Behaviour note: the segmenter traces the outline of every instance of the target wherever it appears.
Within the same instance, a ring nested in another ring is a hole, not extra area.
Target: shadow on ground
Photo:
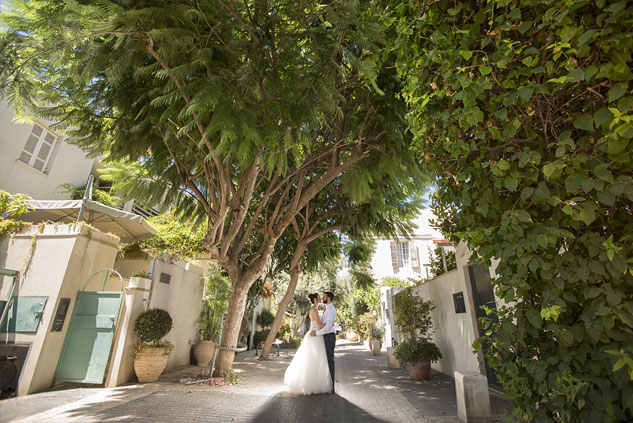
[[[306,396],[287,393],[280,393],[269,400],[250,421],[255,422],[362,422],[378,423],[386,421],[377,418],[366,411],[348,401],[344,398],[336,394]]]

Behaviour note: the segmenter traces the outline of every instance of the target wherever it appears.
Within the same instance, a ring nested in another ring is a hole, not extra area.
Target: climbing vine
[[[405,85],[403,94],[412,109],[408,117],[416,138],[416,146],[437,175],[437,191],[433,200],[440,228],[456,240],[466,241],[473,252],[473,261],[489,265],[493,258],[500,259],[494,284],[497,295],[504,300],[497,313],[498,320],[489,319],[485,354],[516,407],[514,412],[530,421],[633,421],[633,173],[632,29],[633,5],[626,1],[551,0],[419,1],[385,2],[385,21],[392,29],[399,70]]]

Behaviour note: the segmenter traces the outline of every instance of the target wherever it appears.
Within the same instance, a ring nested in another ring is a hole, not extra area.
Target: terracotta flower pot
[[[407,363],[407,367],[410,377],[415,380],[428,380],[430,376],[430,368],[431,364],[430,360],[420,360],[415,363]]]
[[[210,340],[200,340],[194,347],[193,351],[196,362],[198,366],[207,367],[210,361],[213,357],[214,352],[215,348],[215,342]]]
[[[151,382],[155,382],[159,377],[165,368],[169,357],[164,347],[145,347],[137,353],[134,362],[134,368],[138,381],[142,383]]]

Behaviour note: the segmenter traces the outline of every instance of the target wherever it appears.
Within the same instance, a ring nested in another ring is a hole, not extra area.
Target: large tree
[[[383,174],[381,179],[372,180],[369,185],[369,190],[358,199],[355,192],[344,192],[344,182],[337,179],[306,205],[293,220],[291,227],[283,234],[289,249],[278,249],[273,255],[273,259],[288,272],[290,279],[286,292],[279,302],[277,314],[263,347],[260,359],[268,359],[272,344],[282,323],[284,314],[294,295],[300,275],[304,269],[313,270],[323,260],[342,255],[344,243],[339,241],[341,237],[360,239],[365,244],[372,242],[363,240],[377,235],[392,236],[399,234],[410,234],[411,220],[422,205],[421,196],[429,183],[424,173],[414,167],[391,174]],[[335,231],[339,237],[330,237]],[[370,274],[367,278],[372,279]]]
[[[26,110],[58,122],[70,137],[70,141],[94,153],[107,152],[111,158],[131,161],[138,176],[144,177],[140,194],[173,205],[185,196],[195,200],[205,212],[209,229],[203,244],[231,278],[232,292],[222,338],[224,346],[235,347],[249,288],[261,274],[283,232],[314,197],[332,181],[350,170],[351,187],[359,191],[368,188],[368,181],[393,171],[407,154],[403,109],[396,96],[399,85],[384,49],[382,27],[377,24],[372,2],[338,1],[231,1],[227,0],[74,2],[70,1],[16,1],[3,17],[1,77],[3,91],[18,111]],[[220,372],[230,368],[235,353],[222,351],[217,361]],[[370,158],[372,166],[361,165]]]

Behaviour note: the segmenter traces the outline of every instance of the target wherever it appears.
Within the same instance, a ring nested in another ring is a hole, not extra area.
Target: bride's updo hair
[[[318,293],[311,293],[313,294],[309,294],[308,297],[311,303],[314,304],[315,304],[315,302],[318,297]]]

